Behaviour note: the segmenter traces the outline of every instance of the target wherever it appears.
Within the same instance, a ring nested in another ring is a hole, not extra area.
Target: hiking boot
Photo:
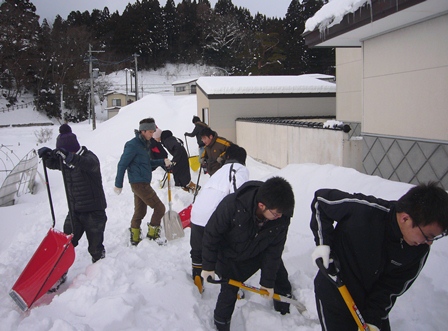
[[[47,293],[53,293],[57,291],[60,287],[60,286],[66,282],[67,278],[67,272],[65,272],[58,281],[54,284],[52,288],[47,291]]]
[[[166,245],[167,241],[167,240],[160,237],[161,227],[162,226],[153,226],[148,223],[147,222],[148,228],[147,238],[150,240],[154,240],[158,245]]]
[[[140,228],[136,229],[137,228],[129,228],[130,232],[130,241],[131,245],[136,246],[141,241],[140,234]]]
[[[103,250],[99,258],[96,258],[92,257],[92,263],[95,263],[101,259],[104,259],[105,257],[105,255],[106,253],[104,249]]]
[[[199,191],[201,187],[198,185],[197,185],[190,181],[190,183],[186,186],[181,188],[183,189],[183,190],[191,193],[195,193],[196,190]]]
[[[290,308],[290,304],[286,302],[282,302],[275,300],[273,300],[274,306],[275,311],[277,311],[281,313],[281,315],[284,315],[290,313],[289,306]],[[286,294],[285,297],[294,299],[293,298],[292,294]]]

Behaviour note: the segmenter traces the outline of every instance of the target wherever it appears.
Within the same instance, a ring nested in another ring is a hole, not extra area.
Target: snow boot
[[[105,250],[103,249],[101,254],[100,257],[96,258],[92,257],[92,263],[95,263],[101,259],[104,259],[106,254]]]
[[[285,302],[281,302],[276,300],[273,300],[274,306],[275,311],[277,311],[281,313],[281,315],[284,315],[290,313],[289,306],[290,308],[290,304]],[[292,295],[293,294],[286,294],[285,297],[289,298],[294,299]]]
[[[129,228],[130,232],[130,241],[131,245],[136,246],[141,241],[140,234],[140,228],[136,229],[137,228]]]
[[[200,264],[193,264],[192,267],[192,277],[194,281],[195,286],[197,287],[200,294],[202,294],[204,290],[203,281],[204,283],[202,276],[201,278],[202,265]]]
[[[230,331],[230,320],[223,320],[219,318],[215,315],[214,318],[214,323],[218,331]]]
[[[198,184],[198,186],[192,182],[190,181],[191,182],[187,185],[181,188],[183,189],[183,190],[191,193],[195,193],[196,190],[199,191],[201,187]]]
[[[149,240],[153,240],[159,245],[165,245],[166,243],[166,239],[161,238],[160,235],[161,230],[161,226],[153,226],[148,223],[147,222],[148,228],[147,237]]]
[[[63,274],[59,280],[55,283],[51,289],[46,292],[48,293],[53,293],[57,291],[60,287],[60,286],[66,282],[67,278],[67,272]]]

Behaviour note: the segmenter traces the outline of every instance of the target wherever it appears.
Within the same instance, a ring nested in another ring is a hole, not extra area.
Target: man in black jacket
[[[294,208],[294,196],[291,185],[284,179],[280,177],[272,177],[265,182],[255,181],[249,181],[242,185],[236,192],[225,197],[220,203],[206,225],[203,238],[202,261],[202,271],[201,276],[206,280],[209,276],[215,278],[215,271],[221,278],[232,279],[243,282],[250,278],[254,273],[261,269],[261,275],[260,282],[261,288],[268,292],[268,298],[272,299],[274,292],[286,296],[291,296],[291,287],[286,269],[281,258],[287,236],[288,229]],[[228,284],[222,284],[214,312],[214,321],[218,331],[228,331],[237,296],[238,288]],[[274,308],[284,314],[289,313],[289,304],[274,301]]]
[[[388,201],[361,194],[351,194],[333,189],[323,189],[316,191],[311,207],[312,211],[311,226],[317,246],[312,255],[312,261],[321,258],[325,267],[331,267],[332,259],[338,259],[340,266],[340,276],[353,298],[360,312],[371,331],[389,331],[390,327],[388,316],[398,296],[402,295],[412,284],[425,264],[432,243],[446,235],[448,227],[448,193],[433,183],[413,187],[397,201]],[[358,327],[337,289],[322,273],[318,272],[314,282],[317,309],[323,330],[334,331],[357,331]]]
[[[208,128],[208,125],[201,121],[199,117],[197,116],[193,116],[192,122],[195,126],[192,132],[191,133],[185,132],[184,135],[190,137],[196,137],[198,147],[199,159],[203,153],[205,145],[202,141],[201,134],[201,133],[204,128]],[[200,163],[202,163],[202,160],[199,160]]]
[[[107,206],[102,184],[102,179],[100,169],[100,163],[96,155],[85,147],[80,146],[75,135],[67,124],[62,124],[59,130],[60,134],[57,139],[56,148],[53,152],[49,147],[41,147],[38,152],[39,155],[44,161],[47,168],[62,170],[60,166],[60,158],[63,158],[63,163],[65,178],[65,183],[68,194],[69,211],[64,224],[64,234],[73,234],[72,243],[75,248],[85,231],[88,242],[88,250],[92,258],[92,262],[96,262],[100,259],[105,257],[105,251],[103,243],[105,227],[107,219],[105,210]]]

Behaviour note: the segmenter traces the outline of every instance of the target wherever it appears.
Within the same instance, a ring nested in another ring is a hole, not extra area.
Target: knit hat
[[[76,153],[80,148],[76,135],[72,133],[72,131],[69,125],[65,124],[64,124],[60,126],[59,131],[60,133],[56,141],[56,148],[63,148],[69,152],[71,152]]]
[[[162,142],[166,139],[174,135],[172,133],[170,130],[164,130],[163,132],[162,130],[161,137]]]
[[[161,138],[161,136],[162,130],[159,128],[157,128],[152,137],[155,139],[157,139]]]

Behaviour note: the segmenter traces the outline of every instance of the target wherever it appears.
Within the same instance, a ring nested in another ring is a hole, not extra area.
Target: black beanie
[[[80,146],[77,140],[77,138],[75,134],[73,134],[71,128],[66,124],[64,124],[60,126],[59,131],[60,133],[56,141],[56,148],[63,148],[69,152],[71,152],[75,153],[80,150]]]

